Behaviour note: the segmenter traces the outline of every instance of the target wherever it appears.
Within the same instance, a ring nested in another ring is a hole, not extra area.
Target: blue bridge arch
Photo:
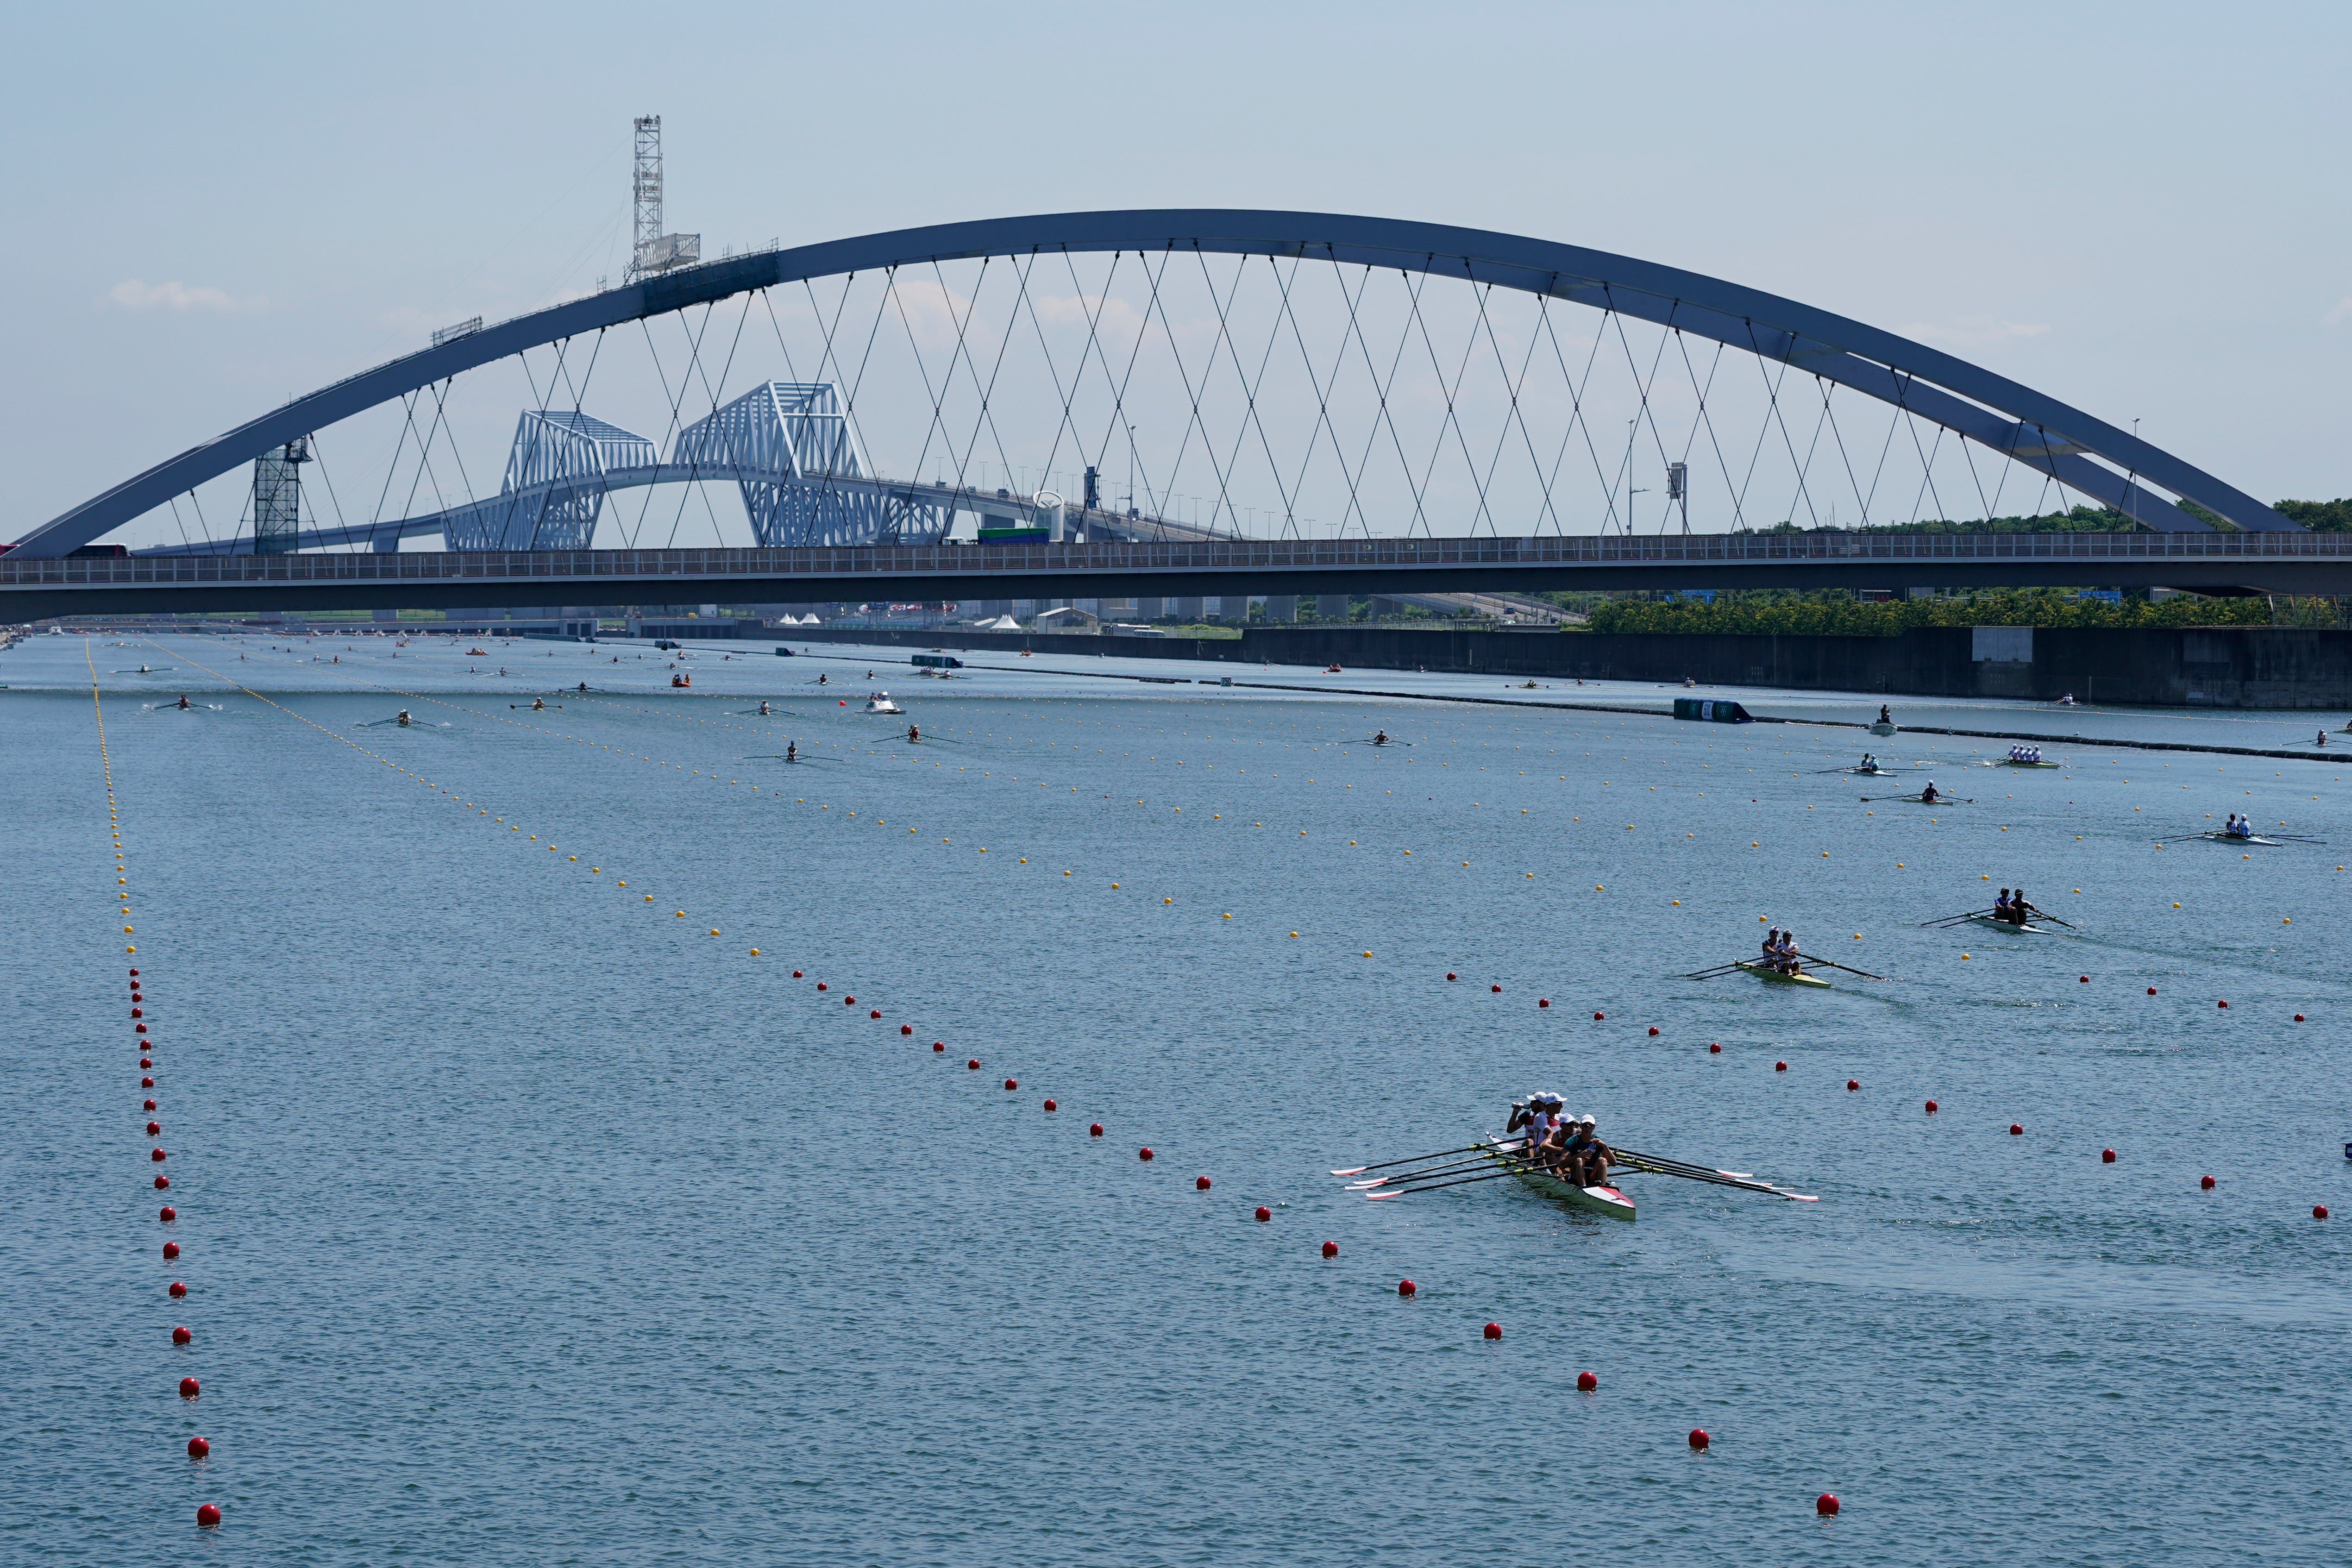
[[[1477,229],[1371,216],[1238,209],[1142,209],[1018,216],[919,227],[740,256],[661,276],[520,316],[370,369],[282,405],[129,479],[32,531],[15,549],[24,557],[58,557],[279,446],[459,373],[570,337],[778,285],[930,262],[1039,253],[1190,250],[1216,254],[1315,258],[1449,277],[1586,304],[1709,339],[1844,385],[1933,422],[2163,532],[2208,531],[2207,524],[2147,487],[2159,487],[2247,531],[2298,531],[2299,525],[2203,469],[2067,404],[1941,351],[1815,307],[1681,268],[1562,243]]]

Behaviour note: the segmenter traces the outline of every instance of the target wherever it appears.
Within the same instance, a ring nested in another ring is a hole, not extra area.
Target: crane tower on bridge
[[[665,233],[660,116],[638,116],[634,121],[635,155],[633,185],[635,220],[632,258],[625,273],[625,283],[635,283],[646,278],[699,263],[699,235]]]

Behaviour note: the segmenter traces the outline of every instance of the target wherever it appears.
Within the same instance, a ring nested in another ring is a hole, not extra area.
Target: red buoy
[[[1255,1218],[1261,1223],[1270,1222],[1272,1215],[1270,1207],[1264,1205],[1259,1205],[1255,1210]]]
[[[200,1395],[200,1384],[194,1376],[184,1376],[179,1383],[179,1394],[184,1399],[194,1399]]]
[[[2012,1122],[2010,1126],[2009,1131],[2011,1135],[2021,1135],[2023,1131],[2021,1124]]]
[[[2155,986],[2148,986],[2147,989],[2147,994],[2153,996],[2158,994]]]
[[[1695,1451],[1706,1451],[1710,1445],[1711,1437],[1706,1429],[1694,1427],[1688,1435],[1688,1446]]]
[[[180,1245],[175,1241],[167,1241],[163,1247],[163,1255],[165,1260],[175,1260],[180,1255]]]
[[[1857,1091],[1860,1086],[1857,1079],[1849,1079],[1846,1086],[1849,1092]]]
[[[1926,1113],[1932,1115],[1937,1113],[1939,1107],[1937,1100],[1931,1099],[1926,1101],[1925,1108]]]
[[[1710,1054],[1720,1054],[1721,1048],[1719,1042],[1710,1042],[1708,1048]]]
[[[2116,1152],[2111,1148],[2105,1148],[2102,1152],[2102,1162],[2105,1163],[2112,1163],[2116,1162]]]
[[[877,1019],[882,1016],[877,1009],[869,1009],[869,1017],[873,1019]],[[849,998],[848,1001],[854,1001],[854,998]]]
[[[1600,1011],[1595,1011],[1592,1015],[1594,1021],[1602,1021],[1605,1017],[1605,1014]]]
[[[1196,1177],[1196,1190],[1204,1191],[1210,1190],[1212,1184],[1211,1178],[1204,1174]]]
[[[820,982],[817,983],[816,989],[822,992],[828,989],[827,983]]]
[[[2329,1214],[2327,1206],[2324,1205],[2314,1205],[2312,1212],[2314,1218],[2323,1220],[2328,1217]]]
[[[176,1211],[173,1206],[167,1205],[161,1208],[159,1215],[160,1222],[167,1224],[173,1223],[176,1219]]]
[[[802,971],[795,969],[793,973],[793,978],[803,978]]]
[[[1012,1091],[1017,1089],[1017,1079],[1008,1078],[1003,1081],[1005,1091]]]
[[[1321,1254],[1324,1258],[1328,1259],[1336,1258],[1339,1252],[1338,1243],[1328,1240],[1321,1244]]]
[[[154,1079],[151,1077],[142,1077],[141,1087],[151,1089],[154,1087]]]
[[[131,1016],[135,1018],[143,1017],[143,1010],[138,1006],[134,1006],[131,1012]]]
[[[1783,1060],[1776,1061],[1775,1068],[1775,1072],[1784,1072],[1788,1070],[1788,1064]]]
[[[1445,978],[1448,982],[1455,981],[1457,977],[1456,973],[1453,972],[1447,972]]]
[[[2226,1010],[2230,1005],[2226,999],[2221,999],[2217,1001],[2217,1008]]]
[[[2306,1020],[2304,1014],[2298,1013],[2294,1016],[2294,1021],[2299,1024]]]
[[[142,1055],[139,1064],[142,1069],[152,1068],[152,1064],[151,1058]]]
[[[170,1187],[170,1177],[158,1173],[152,1179],[152,1184],[158,1190],[164,1190]]]
[[[134,977],[140,974],[141,971],[135,967],[129,969],[129,974]]]
[[[175,1345],[187,1345],[192,1342],[193,1336],[192,1331],[184,1325],[173,1327],[171,1337]]]
[[[1576,1384],[1578,1391],[1583,1393],[1596,1392],[1598,1387],[1597,1374],[1590,1371],[1580,1371],[1577,1376]]]
[[[151,1152],[151,1160],[155,1163],[163,1163],[168,1157],[166,1152],[158,1146]]]
[[[142,1022],[134,1026],[134,1033],[138,1035],[143,1035],[148,1033],[148,1028]]]
[[[1841,1505],[1839,1500],[1833,1493],[1822,1492],[1816,1500],[1817,1515],[1823,1517],[1832,1517],[1839,1513]]]
[[[2216,1180],[2210,1173],[2200,1176],[2200,1189],[2210,1191],[2216,1186]]]
[[[183,1281],[173,1280],[167,1288],[167,1293],[173,1299],[184,1298],[187,1293],[187,1288]]]
[[[222,1521],[222,1511],[215,1504],[206,1503],[200,1506],[197,1511],[197,1522],[200,1528],[216,1528]]]
[[[202,1459],[209,1456],[209,1442],[200,1435],[189,1438],[185,1449],[192,1459]]]
[[[1097,1122],[1090,1124],[1089,1136],[1098,1138],[1104,1135],[1103,1125]]]
[[[1057,1110],[1057,1102],[1052,1099],[1048,1099],[1044,1101],[1043,1109],[1049,1113]]]
[[[1548,1009],[1550,1005],[1548,998],[1538,998],[1538,1005],[1539,1008]]]
[[[967,1064],[968,1069],[976,1070],[982,1066],[979,1058],[969,1058]]]
[[[1651,1026],[1648,1029],[1648,1035],[1651,1037],[1656,1037],[1660,1032],[1658,1026]]]
[[[2078,978],[2078,983],[2084,984],[2088,984],[2090,977],[2087,975],[2080,975]]]
[[[1490,987],[1490,993],[1499,994],[1502,989],[1499,984],[1492,984]]]
[[[910,1025],[902,1025],[899,1031],[902,1037],[910,1036],[912,1032]]]
[[[1499,1322],[1490,1321],[1485,1324],[1482,1331],[1484,1339],[1490,1341],[1498,1341],[1504,1336]]]
[[[1149,1146],[1139,1149],[1139,1159],[1144,1162],[1150,1162],[1154,1157],[1154,1152]]]
[[[144,1101],[143,1109],[151,1113],[158,1109],[157,1101],[151,1097]]]
[[[147,1124],[148,1135],[152,1137],[160,1135],[162,1130],[158,1121],[151,1120]]]
[[[933,1045],[932,1048],[935,1053],[943,1053],[944,1049],[944,1043],[941,1041],[935,1041]]]
[[[1417,1289],[1415,1282],[1409,1278],[1400,1280],[1396,1292],[1402,1298],[1410,1298],[1415,1295]]]

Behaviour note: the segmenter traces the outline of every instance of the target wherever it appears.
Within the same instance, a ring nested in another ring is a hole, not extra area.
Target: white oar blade
[[[1370,1167],[1368,1166],[1334,1170],[1329,1173],[1335,1176],[1348,1176],[1359,1174]]]

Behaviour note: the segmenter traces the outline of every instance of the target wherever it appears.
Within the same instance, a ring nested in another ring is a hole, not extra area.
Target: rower
[[[910,723],[908,730],[907,739],[911,743],[919,743],[920,740],[919,729],[918,725]]]
[[[771,708],[769,702],[763,699],[760,704],[758,711],[760,716],[771,716]]]
[[[190,709],[192,705],[188,698],[184,694],[179,697],[176,705],[178,709],[184,710]]]
[[[783,759],[790,763],[798,761],[796,741],[788,741],[788,748]]]
[[[1931,780],[1927,783],[1919,798],[1923,803],[1931,804],[1937,803],[1940,797],[1936,784]]]
[[[404,710],[397,714],[395,722],[402,727],[410,727],[413,722],[409,710]]]
[[[1891,723],[1891,713],[1889,705],[1882,704],[1877,722],[1883,723]]]
[[[1779,928],[1770,928],[1761,943],[1762,962],[1766,967],[1777,969],[1779,965],[1779,945],[1780,933]]]
[[[2025,925],[2032,914],[2044,913],[2028,900],[2021,887],[2015,891],[2011,902],[2009,917],[2012,922],[2020,926]]]
[[[1874,773],[1878,771],[1878,764],[1873,753],[1865,752],[1857,771],[1864,773]]]
[[[818,684],[827,684],[827,677],[825,673],[821,672],[817,679]]]
[[[533,710],[544,710],[546,706],[543,698],[535,698],[532,706]]]
[[[1992,907],[1992,913],[1995,919],[2005,920],[2009,918],[2011,900],[2009,888],[2003,887],[1999,892]]]
[[[1801,973],[1800,962],[1801,955],[1793,930],[1784,929],[1781,933],[1780,952],[1783,960],[1783,972],[1792,975]]]
[[[1377,746],[1384,745],[1389,743],[1389,738],[1383,729],[1376,731],[1376,735],[1372,740],[1371,743]],[[2325,744],[2324,731],[2321,743]]]
[[[576,689],[580,692],[584,694],[590,689],[584,681],[578,684]]]
[[[1582,1164],[1580,1184],[1589,1187],[1609,1185],[1609,1163],[1614,1152],[1598,1137],[1595,1119],[1588,1115],[1581,1121]]]

